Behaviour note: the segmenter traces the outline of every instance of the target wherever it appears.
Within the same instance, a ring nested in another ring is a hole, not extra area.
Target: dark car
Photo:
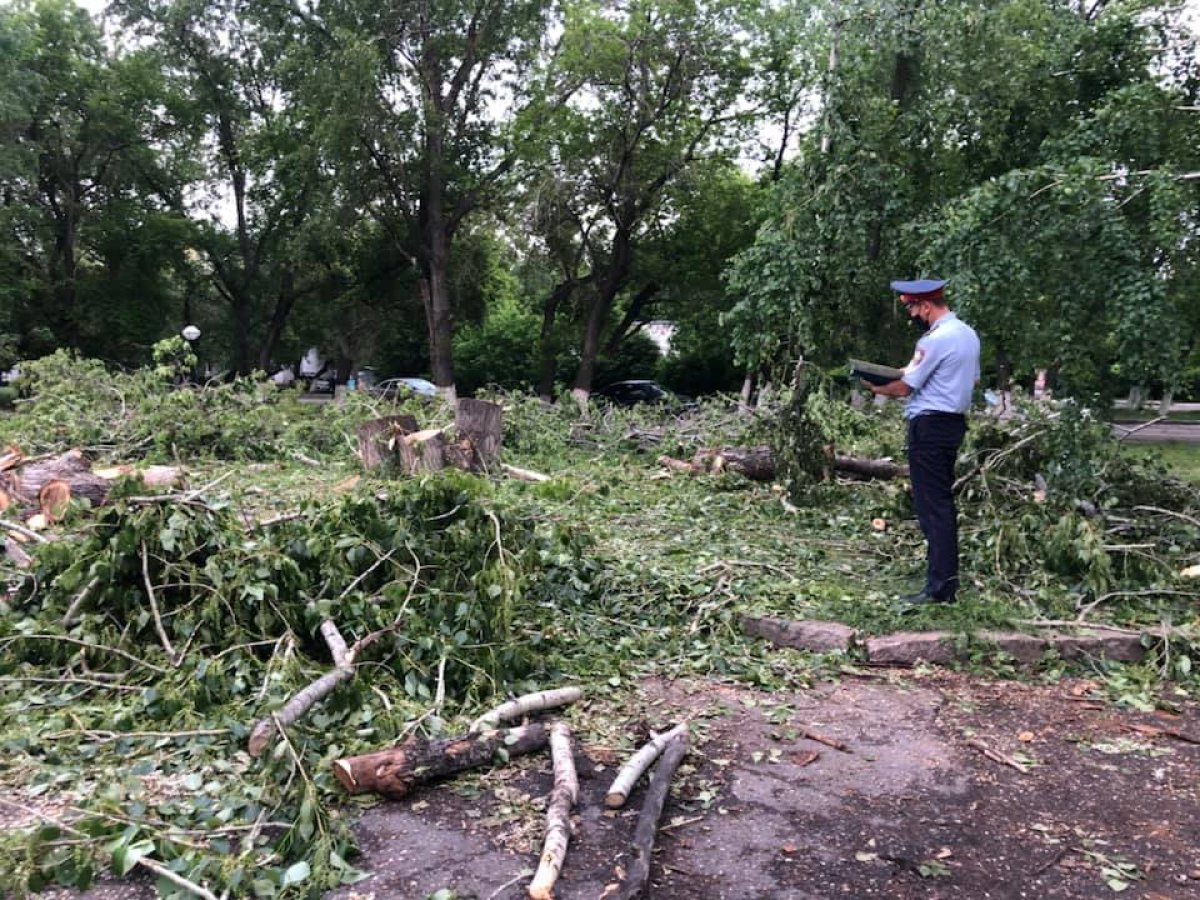
[[[595,395],[615,405],[626,407],[649,403],[670,407],[674,411],[681,411],[695,408],[695,403],[689,398],[678,395],[650,380],[627,380],[610,384],[596,391]]]

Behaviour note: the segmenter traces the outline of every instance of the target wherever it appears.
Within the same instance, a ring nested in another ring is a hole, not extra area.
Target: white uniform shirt
[[[906,403],[905,416],[910,419],[927,412],[965,413],[970,408],[973,389],[980,377],[980,343],[976,332],[952,312],[948,312],[937,320],[918,342],[912,360],[905,368],[902,380],[911,390]]]

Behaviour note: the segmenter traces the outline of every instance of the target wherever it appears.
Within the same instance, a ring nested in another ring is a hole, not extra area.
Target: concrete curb
[[[862,647],[868,662],[879,665],[911,666],[921,662],[942,665],[1002,655],[1025,667],[1035,665],[1051,654],[1066,660],[1102,659],[1119,662],[1136,662],[1144,659],[1148,644],[1164,635],[1151,631],[1136,633],[1097,626],[1082,626],[1073,633],[1054,632],[1035,634],[1017,632],[983,631],[969,635],[941,631],[927,632],[900,632],[863,639],[856,630],[840,623],[814,620],[797,620],[742,614],[739,624],[745,633],[765,639],[779,646],[814,652],[847,652],[856,647]]]

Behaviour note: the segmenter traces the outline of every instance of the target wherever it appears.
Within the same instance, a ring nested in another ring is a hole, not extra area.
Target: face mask
[[[909,321],[911,326],[921,333],[928,331],[929,325],[925,318],[920,316],[910,316]]]

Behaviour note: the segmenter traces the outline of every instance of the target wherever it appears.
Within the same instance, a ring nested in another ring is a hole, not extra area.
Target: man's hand
[[[867,381],[864,379],[860,379],[864,385],[870,389],[873,394],[891,397],[907,397],[911,392],[911,388],[902,380],[898,379],[887,383],[883,385],[877,385]]]

